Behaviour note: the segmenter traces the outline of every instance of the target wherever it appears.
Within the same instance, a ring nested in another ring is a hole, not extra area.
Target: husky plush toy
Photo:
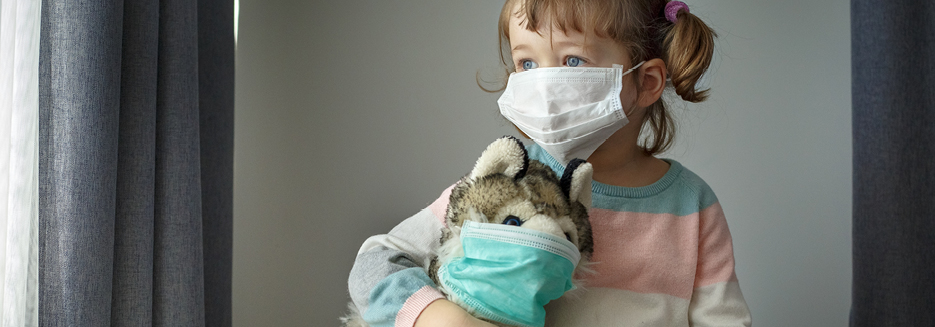
[[[481,319],[501,326],[524,325],[539,325],[534,317],[521,318],[538,310],[540,323],[544,318],[543,303],[558,297],[571,288],[571,276],[589,260],[593,249],[588,210],[591,205],[591,190],[592,170],[591,165],[579,159],[571,161],[560,178],[546,165],[528,158],[525,148],[519,140],[511,137],[504,137],[489,145],[477,162],[473,170],[453,188],[446,214],[446,227],[443,231],[440,248],[428,271],[429,275],[446,297]],[[493,248],[484,253],[478,252],[474,257],[465,254],[466,241],[463,237],[467,221],[474,226],[488,226],[472,229],[473,239],[496,240],[498,235],[511,239],[512,243],[536,243],[541,249],[561,247],[563,243],[549,240],[526,239],[525,235],[535,231],[570,243],[572,253],[564,260],[557,258],[559,265],[574,260],[566,274],[568,285],[539,285],[531,294],[512,285],[535,283],[537,270],[551,270],[548,257],[558,257],[552,253],[536,259],[515,258],[519,263],[515,265],[504,265],[499,261],[515,257],[497,252],[525,251],[526,247],[510,248],[508,243],[496,242],[484,245]],[[464,280],[492,277],[478,285],[467,285],[461,281],[447,281],[454,273],[444,274],[446,264],[450,270],[458,269]],[[499,297],[514,297],[499,307],[491,303],[476,303],[497,298],[489,293],[502,293]],[[487,269],[488,277],[462,276],[466,274],[484,274],[484,270],[469,265],[496,266]],[[521,294],[537,297],[539,302],[514,298]],[[553,298],[543,298],[541,292],[552,286]],[[517,234],[499,234],[510,229],[531,230]],[[525,304],[530,310],[515,312]]]
[[[560,178],[545,164],[529,159],[522,143],[514,137],[504,137],[490,144],[476,163],[471,173],[460,180],[452,189],[439,248],[427,269],[427,273],[447,299],[459,305],[478,318],[500,326],[542,326],[544,319],[544,305],[573,288],[571,277],[587,263],[593,250],[590,225],[587,212],[591,204],[592,166],[582,160],[573,160]],[[358,316],[343,319],[349,326],[362,323]]]

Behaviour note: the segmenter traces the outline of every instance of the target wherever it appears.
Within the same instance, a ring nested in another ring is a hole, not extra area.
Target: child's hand
[[[462,308],[450,301],[444,299],[440,299],[433,302],[423,310],[416,321],[414,327],[438,327],[442,326],[463,327],[495,327],[495,325],[482,321],[472,316]]]

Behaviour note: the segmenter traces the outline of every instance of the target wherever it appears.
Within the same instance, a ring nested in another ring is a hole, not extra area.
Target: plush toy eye
[[[564,233],[564,236],[565,234],[567,240],[571,242],[572,241],[569,233]]]
[[[516,226],[521,226],[523,222],[522,221],[519,217],[512,215],[511,215],[505,218],[502,224]]]

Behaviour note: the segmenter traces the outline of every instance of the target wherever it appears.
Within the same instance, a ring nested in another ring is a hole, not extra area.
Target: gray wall
[[[368,235],[382,233],[434,200],[441,191],[468,171],[486,144],[513,129],[497,114],[496,95],[483,92],[475,85],[475,72],[497,67],[496,21],[502,1],[242,1],[237,56],[233,303],[235,326],[334,326],[347,301],[346,278],[358,247]],[[733,232],[738,276],[757,326],[846,326],[850,299],[851,157],[849,1],[780,1],[698,0],[689,2],[692,11],[708,21],[720,35],[717,58],[707,82],[713,89],[712,99],[700,105],[674,105],[681,126],[678,144],[665,157],[675,158],[706,179],[718,194]]]

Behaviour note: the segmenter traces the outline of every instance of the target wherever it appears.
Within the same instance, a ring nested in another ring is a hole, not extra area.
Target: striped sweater
[[[751,318],[735,275],[732,243],[725,216],[714,193],[703,180],[674,160],[666,160],[670,165],[668,172],[658,181],[645,187],[629,188],[593,182],[593,206],[589,213],[594,241],[592,273],[585,276],[585,288],[573,291],[547,305],[547,326],[750,326]],[[431,302],[442,297],[424,271],[438,245],[450,191],[450,187],[430,206],[402,222],[387,234],[370,237],[361,247],[349,278],[349,289],[353,302],[371,326],[412,326],[420,313]],[[550,166],[560,177],[564,168],[536,144],[528,147],[529,156]]]

